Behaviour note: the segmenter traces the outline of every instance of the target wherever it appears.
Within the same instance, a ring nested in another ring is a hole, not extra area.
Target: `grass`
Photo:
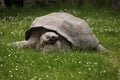
[[[21,9],[15,8],[0,10],[0,80],[119,80],[120,78],[119,72],[120,66],[120,26],[119,28],[120,22],[120,13],[119,11],[115,11],[109,8],[96,8],[89,6],[83,6],[79,8],[78,6],[73,6],[70,8],[67,6],[63,6],[59,5],[61,6],[42,7],[26,8]],[[19,40],[23,40],[25,31],[28,29],[31,23],[36,17],[44,15],[52,12],[56,12],[61,11],[70,13],[85,20],[90,26],[94,33],[98,38],[101,41],[99,42],[112,52],[109,55],[109,56],[101,54],[95,51],[91,52],[85,51],[73,51],[65,53],[60,53],[54,52],[50,54],[45,53],[37,50],[36,49],[24,48],[7,47],[6,44],[12,42]]]

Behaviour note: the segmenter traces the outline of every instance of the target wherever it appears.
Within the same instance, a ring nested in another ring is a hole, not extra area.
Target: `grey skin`
[[[30,47],[34,47],[38,49],[41,49],[46,52],[51,52],[56,50],[59,51],[65,51],[70,49],[87,50],[95,50],[100,52],[101,53],[108,53],[108,50],[102,46],[97,38],[93,33],[88,24],[83,20],[68,13],[63,13],[55,12],[44,16],[38,17],[34,20],[30,27],[26,32],[25,36],[25,40],[21,41],[14,42],[7,45],[11,46],[24,47],[22,46]]]
[[[47,32],[42,35],[41,36],[37,45],[36,46],[37,49],[40,49],[46,52],[51,52],[55,50],[55,49],[59,49],[61,47],[57,44],[56,46],[56,43],[58,39],[59,36],[55,33],[53,32]]]
[[[41,36],[38,43],[36,47],[37,47],[37,49],[41,48],[41,50],[43,50],[45,52],[51,52],[55,51],[64,52],[71,49],[71,45],[68,41],[67,43],[67,40],[66,40],[58,34],[57,34],[54,32],[47,32],[42,35]]]
[[[51,52],[55,51],[64,52],[68,50],[70,50],[70,46],[71,46],[69,42],[68,42],[63,38],[59,35],[54,32],[47,32],[41,35],[41,37],[39,37],[39,36],[37,32],[32,36],[31,37],[29,40],[19,41],[7,44],[9,45],[8,46],[24,47],[34,47],[41,50],[45,52]],[[38,40],[38,36],[39,38]]]

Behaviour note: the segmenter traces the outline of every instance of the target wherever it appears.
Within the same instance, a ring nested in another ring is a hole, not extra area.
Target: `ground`
[[[76,7],[72,6],[71,8],[64,6],[53,6],[49,7],[45,7],[21,8],[23,9],[14,8],[2,10],[0,10],[0,79],[3,80],[120,80],[120,75],[119,71],[120,67],[120,26],[119,28],[120,22],[120,12],[118,11],[113,10],[110,8],[95,8],[90,6]],[[95,51],[90,52],[88,51],[72,51],[65,53],[60,53],[56,52],[48,54],[35,49],[27,48],[21,48],[9,47],[5,44],[12,42],[20,40],[23,40],[25,36],[25,32],[29,27],[31,23],[36,17],[44,15],[53,12],[59,12],[57,11],[61,11],[70,13],[85,20],[90,26],[94,33],[100,41],[100,43],[110,51],[110,54],[106,55],[105,54],[101,54]]]

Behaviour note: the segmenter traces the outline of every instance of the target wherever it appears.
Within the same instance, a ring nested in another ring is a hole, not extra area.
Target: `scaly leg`
[[[31,38],[28,40],[18,41],[6,44],[9,46],[22,47],[35,47],[37,42],[37,39],[35,38]]]
[[[6,44],[9,46],[22,47],[26,46],[24,47],[30,47],[30,42],[28,41],[22,40],[24,41],[18,41]]]

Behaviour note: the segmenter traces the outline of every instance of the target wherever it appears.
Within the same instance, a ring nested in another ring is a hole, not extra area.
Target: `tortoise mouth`
[[[59,39],[55,37],[51,39],[50,38],[49,43],[50,45],[54,45],[57,41]]]

